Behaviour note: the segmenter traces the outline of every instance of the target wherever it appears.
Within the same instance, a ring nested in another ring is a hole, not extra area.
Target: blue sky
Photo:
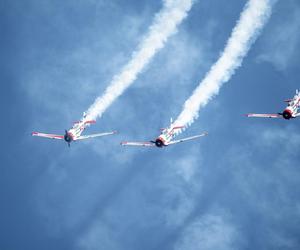
[[[163,149],[127,148],[119,146],[121,140],[150,140],[157,136],[159,128],[168,125],[169,119],[179,114],[183,104],[220,54],[246,1],[197,0],[188,16],[178,28],[178,33],[170,38],[164,49],[157,54],[136,81],[86,133],[114,130],[120,131],[119,135],[72,144],[71,150],[63,142],[30,137],[32,131],[61,133],[89,107],[97,96],[101,94],[114,76],[128,60],[162,5],[162,1],[110,1],[106,0],[50,1],[29,0],[25,2],[4,0],[0,2],[1,48],[1,104],[2,124],[0,191],[1,202],[0,215],[0,249],[20,249],[174,249],[179,250],[202,249],[296,249],[300,247],[300,209],[299,174],[300,120],[280,120],[246,119],[242,114],[250,112],[280,112],[284,107],[284,99],[291,97],[299,86],[300,4],[297,0],[278,1],[274,7],[272,16],[237,72],[200,114],[199,118],[182,136],[208,131],[210,135],[200,140]]]

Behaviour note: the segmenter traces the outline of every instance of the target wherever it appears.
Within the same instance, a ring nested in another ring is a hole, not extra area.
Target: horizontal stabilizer
[[[85,121],[84,124],[94,124],[97,122],[94,120],[88,120],[90,121]],[[73,124],[76,124],[83,123],[83,121],[74,121]]]
[[[186,126],[175,126],[177,127],[173,127],[172,130],[181,129],[185,127]],[[160,128],[160,131],[163,131],[167,129],[168,128]]]
[[[75,140],[81,140],[91,138],[100,137],[110,135],[115,134],[118,132],[116,131],[112,131],[114,132],[109,132],[99,133],[95,134],[87,135],[80,136],[76,138],[73,139]]]
[[[41,137],[52,139],[64,139],[64,136],[63,135],[49,134],[37,132],[33,132],[32,135],[32,136],[36,136]]]
[[[88,120],[90,121],[85,121],[84,124],[95,124],[97,122],[94,120]]]
[[[177,126],[173,127],[173,130],[180,129],[184,128],[186,126]]]
[[[292,101],[292,99],[287,99],[283,101],[286,102],[288,103]]]

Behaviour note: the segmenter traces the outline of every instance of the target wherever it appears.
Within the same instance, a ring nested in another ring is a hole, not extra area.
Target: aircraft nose
[[[72,138],[67,132],[66,130],[66,134],[64,136],[64,140],[67,142],[71,142],[72,140]]]
[[[282,113],[284,114],[282,114],[285,119],[290,119],[292,116],[292,112],[288,109],[287,109]]]
[[[162,147],[163,146],[163,142],[161,140],[157,139],[155,142],[156,146],[158,147]]]

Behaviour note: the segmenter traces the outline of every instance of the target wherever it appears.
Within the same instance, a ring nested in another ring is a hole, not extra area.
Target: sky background
[[[128,61],[152,22],[154,14],[162,8],[162,1],[111,0],[41,0],[15,1],[1,0],[0,5],[0,48],[1,114],[0,221],[0,249],[18,250],[31,249],[60,250],[64,249],[93,250],[143,249],[186,250],[237,249],[300,249],[300,151],[300,120],[247,119],[243,114],[251,112],[281,112],[285,106],[283,100],[292,97],[299,86],[300,6],[299,0],[279,0],[268,23],[245,59],[242,66],[219,93],[201,112],[198,120],[180,136],[184,137],[207,131],[210,135],[199,140],[159,149],[120,147],[119,142],[125,140],[152,140],[159,134],[158,129],[168,125],[170,117],[176,117],[180,112],[183,104],[221,53],[246,1],[210,0],[197,0],[188,16],[178,28],[178,33],[170,38],[165,47],[153,59],[136,81],[85,134],[114,130],[120,131],[119,135],[72,143],[70,150],[64,142],[30,137],[32,131],[61,133],[70,127],[105,89],[113,77]]]

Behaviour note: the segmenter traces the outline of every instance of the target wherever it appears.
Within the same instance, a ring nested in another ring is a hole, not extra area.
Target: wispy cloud
[[[241,224],[241,217],[244,217],[244,225],[248,225],[241,231],[241,238],[245,241],[250,241],[251,230],[255,227],[255,234],[259,234],[261,237],[252,242],[253,245],[258,245],[262,248],[285,248],[289,247],[295,249],[299,246],[293,235],[291,234],[298,225],[294,218],[298,217],[300,212],[298,199],[294,197],[299,197],[299,192],[297,191],[298,181],[300,177],[298,169],[298,161],[300,141],[297,133],[298,129],[296,125],[289,125],[282,127],[275,127],[256,125],[243,130],[247,139],[247,143],[241,147],[241,145],[232,145],[224,155],[225,163],[228,167],[227,171],[231,173],[232,186],[240,192],[242,199],[239,209],[249,216],[239,215],[233,220],[237,223]],[[256,218],[256,221],[264,221],[260,224],[256,224],[251,218]]]
[[[123,246],[128,248],[132,247],[133,242],[140,242],[138,235],[146,232],[150,228],[160,228],[157,233],[153,232],[151,236],[157,238],[148,245],[155,246],[157,242],[163,240],[164,234],[160,235],[159,230],[166,228],[174,229],[182,224],[193,210],[195,205],[195,196],[201,192],[201,178],[199,177],[201,157],[199,153],[195,156],[195,148],[186,152],[180,161],[175,162],[169,159],[168,154],[158,159],[154,158],[150,165],[144,164],[130,174],[130,180],[126,186],[122,186],[118,194],[114,194],[112,202],[106,206],[104,210],[92,217],[90,223],[79,236],[78,245],[78,249],[92,249],[97,248],[102,249],[102,242],[111,241],[119,240],[123,242]],[[129,238],[125,239],[129,224],[132,225],[132,233]],[[141,169],[144,168],[142,175],[136,176]],[[151,218],[156,217],[156,219],[149,221],[144,218]],[[158,167],[153,168],[152,164],[162,167]],[[139,205],[135,206],[138,199]],[[134,216],[127,216],[134,213]],[[163,160],[164,164],[158,164],[162,162]],[[102,232],[105,231],[107,236]],[[114,227],[118,224],[118,228]],[[156,195],[159,191],[159,196]]]
[[[209,250],[218,249],[227,250],[237,249],[235,245],[238,235],[236,228],[232,225],[228,219],[223,219],[227,217],[223,215],[217,215],[209,214],[198,219],[190,225],[185,229],[181,238],[176,244],[175,249],[178,250]]]
[[[271,64],[278,70],[285,71],[289,66],[293,65],[298,58],[297,52],[299,47],[300,39],[300,7],[298,2],[288,1],[277,5],[282,11],[277,14],[279,20],[277,25],[272,27],[266,34],[263,40],[262,45],[262,50],[261,54],[257,56],[257,62],[267,62]],[[280,5],[284,3],[284,6]]]

